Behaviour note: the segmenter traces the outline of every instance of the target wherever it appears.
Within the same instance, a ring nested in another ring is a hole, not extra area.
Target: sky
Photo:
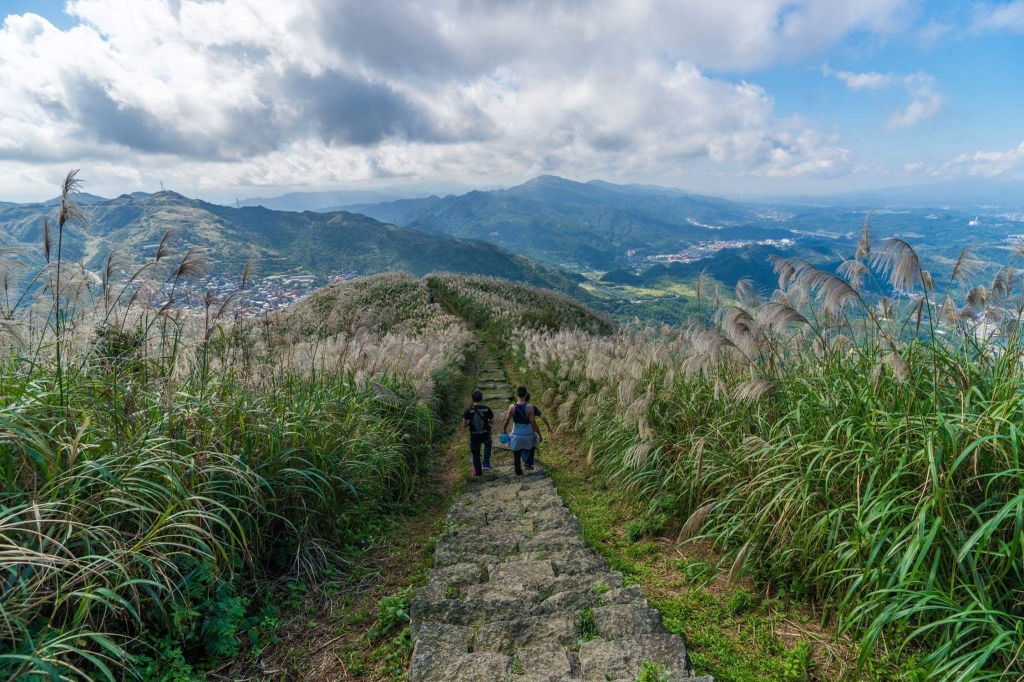
[[[304,191],[447,181],[477,186],[513,185],[540,174],[664,185],[724,196],[810,194],[955,181],[1024,183],[1024,0],[993,2],[889,0],[287,0],[0,0],[0,200],[23,201],[51,198],[67,170],[80,167],[87,191],[106,196],[161,187],[217,201]]]

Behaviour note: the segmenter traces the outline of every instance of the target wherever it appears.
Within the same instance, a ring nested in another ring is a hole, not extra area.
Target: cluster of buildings
[[[723,240],[703,241],[676,254],[663,254],[648,256],[647,260],[657,262],[678,262],[687,263],[697,261],[710,256],[724,249],[739,248],[753,244],[783,247],[788,247],[794,243],[793,239],[785,238],[781,239],[747,240]]]
[[[293,304],[324,285],[343,282],[359,276],[356,271],[343,271],[330,274],[326,277],[305,274],[289,275],[275,275],[250,281],[243,292],[237,292],[240,282],[238,278],[221,275],[207,276],[193,282],[180,282],[174,294],[178,306],[193,310],[204,310],[207,292],[213,296],[212,308],[218,309],[231,295],[236,295],[231,307],[233,312],[240,312],[243,317],[258,317]],[[163,286],[163,299],[158,305],[163,305],[171,293],[171,284]]]

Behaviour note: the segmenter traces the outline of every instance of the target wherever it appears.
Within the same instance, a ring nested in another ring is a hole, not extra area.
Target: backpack
[[[474,409],[473,408],[470,420],[470,428],[473,433],[480,434],[487,432],[487,424],[485,420],[478,410]]]

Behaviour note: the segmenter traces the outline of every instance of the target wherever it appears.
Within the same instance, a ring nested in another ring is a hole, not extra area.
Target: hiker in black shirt
[[[491,433],[494,414],[490,407],[482,404],[483,396],[479,390],[472,392],[473,405],[466,409],[463,414],[465,428],[470,430],[470,444],[473,461],[473,467],[472,476],[481,476],[483,470],[491,470],[490,459],[492,448],[492,442]],[[481,446],[483,446],[483,462],[481,465]]]

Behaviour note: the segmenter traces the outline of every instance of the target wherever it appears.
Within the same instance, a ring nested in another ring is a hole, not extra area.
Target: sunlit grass
[[[235,295],[220,300],[208,294],[201,313],[183,312],[160,285],[190,278],[206,268],[194,251],[175,261],[166,237],[153,261],[128,268],[114,256],[98,278],[57,257],[34,279],[24,298],[7,297],[2,312],[0,391],[0,676],[12,679],[122,679],[136,675],[159,678],[192,663],[234,656],[240,637],[253,637],[257,627],[247,608],[256,580],[268,575],[311,576],[360,549],[374,520],[411,495],[441,429],[440,415],[461,383],[460,367],[473,337],[462,323],[428,304],[423,284],[402,274],[371,278],[325,291],[280,316],[246,321],[231,312]],[[17,254],[3,253],[0,268],[17,271]],[[73,206],[74,185],[66,187],[64,201]],[[50,260],[53,237],[47,234],[46,255]]]
[[[781,288],[767,301],[741,280],[730,304],[718,309],[712,327],[649,328],[604,338],[584,331],[510,331],[511,349],[525,381],[565,428],[579,435],[601,480],[641,500],[667,498],[681,532],[675,542],[706,541],[727,559],[723,569],[733,580],[748,575],[760,585],[822,605],[824,622],[859,641],[863,666],[881,654],[914,658],[916,668],[939,680],[1000,679],[1024,675],[1020,652],[1024,638],[1024,507],[1021,426],[1024,421],[1024,356],[1020,320],[1024,299],[1017,271],[1004,267],[988,287],[971,286],[970,275],[981,264],[966,251],[955,264],[949,283],[934,283],[911,247],[897,238],[873,246],[866,226],[856,257],[842,264],[840,277],[798,260],[777,260]]]

